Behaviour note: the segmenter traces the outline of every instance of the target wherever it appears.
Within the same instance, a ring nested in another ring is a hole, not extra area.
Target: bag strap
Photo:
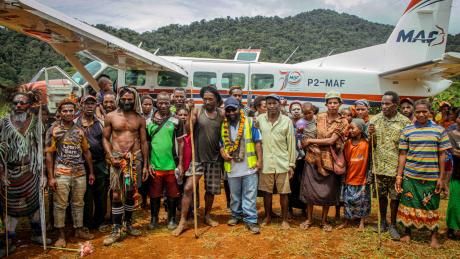
[[[161,129],[166,123],[169,119],[170,118],[166,119],[155,129],[151,135],[151,136],[152,141],[154,137]]]

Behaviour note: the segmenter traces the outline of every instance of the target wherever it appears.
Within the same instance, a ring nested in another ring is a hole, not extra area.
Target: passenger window
[[[186,87],[188,79],[184,76],[174,72],[168,71],[159,71],[158,74],[158,80],[157,82],[159,86],[168,87]]]
[[[212,72],[195,72],[193,76],[193,86],[196,87],[200,87],[198,88],[204,87],[210,85],[216,85],[217,81],[217,77],[216,73]]]
[[[145,85],[146,78],[146,74],[145,71],[141,70],[128,70],[130,71],[126,71],[125,81],[126,85],[143,86]]]
[[[237,85],[242,87],[243,88],[244,88],[245,82],[245,74],[241,73],[224,73],[222,74],[222,78],[221,85],[222,83],[222,88],[228,89],[229,87]]]
[[[271,74],[252,74],[251,77],[251,89],[256,89],[254,90],[263,89],[269,89],[274,87],[274,76]]]

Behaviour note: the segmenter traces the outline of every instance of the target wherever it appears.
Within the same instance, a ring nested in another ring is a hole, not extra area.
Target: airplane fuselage
[[[177,87],[182,87],[188,90],[192,89],[194,99],[199,99],[199,91],[202,86],[213,85],[225,96],[230,86],[239,85],[244,89],[245,98],[248,92],[255,96],[275,93],[290,101],[307,101],[319,104],[324,104],[324,94],[333,90],[341,93],[345,104],[352,104],[359,99],[366,99],[375,105],[379,103],[384,92],[391,90],[398,92],[402,96],[407,96],[415,99],[427,96],[427,89],[423,86],[423,82],[415,80],[391,80],[380,77],[378,71],[373,71],[341,68],[323,68],[319,66],[308,66],[304,64],[289,64],[258,62],[245,62],[229,60],[218,60],[163,56],[163,58],[180,66],[190,74],[188,78],[184,77],[182,84],[170,82],[169,84],[163,81],[161,72],[152,74],[151,78],[147,79],[144,86],[137,86],[142,93],[157,93],[161,91],[169,91]]]

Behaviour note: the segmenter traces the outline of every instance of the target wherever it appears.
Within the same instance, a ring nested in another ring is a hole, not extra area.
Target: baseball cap
[[[412,105],[413,107],[415,103],[414,102],[411,98],[404,98],[400,100],[400,104],[404,103],[408,103]]]
[[[274,99],[278,101],[279,103],[281,100],[281,99],[278,95],[274,94],[271,94],[267,96],[266,95],[265,100],[272,98],[270,99]]]
[[[236,109],[240,107],[239,106],[240,104],[238,100],[232,96],[231,96],[227,98],[224,103],[224,107],[225,109],[229,107],[232,107]]]
[[[88,100],[92,100],[96,102],[97,102],[96,96],[95,98],[93,95],[87,95],[83,97],[82,96],[81,103],[84,103]]]
[[[340,93],[336,91],[331,91],[327,93],[326,92],[325,99],[326,103],[328,99],[332,99],[335,98],[339,99],[340,102],[342,102],[342,99]]]

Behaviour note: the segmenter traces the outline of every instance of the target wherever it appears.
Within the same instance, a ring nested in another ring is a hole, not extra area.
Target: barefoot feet
[[[261,225],[264,226],[270,225],[271,221],[271,217],[267,217],[262,221]]]
[[[409,243],[411,239],[410,235],[405,235],[401,237],[400,240],[400,241],[405,243]]]
[[[281,224],[281,229],[284,230],[290,229],[290,226],[288,222],[287,221],[283,221]]]
[[[188,227],[187,223],[181,220],[178,225],[177,227],[173,232],[172,230],[172,235],[177,237],[183,233]]]
[[[55,247],[64,248],[66,247],[66,240],[63,238],[59,238],[55,243],[54,245]]]
[[[218,226],[219,224],[218,222],[212,219],[210,215],[206,215],[204,219],[204,223],[209,226],[214,227]]]
[[[431,240],[430,247],[433,248],[437,249],[441,247],[441,246],[437,237],[437,233],[433,233],[431,237]]]

